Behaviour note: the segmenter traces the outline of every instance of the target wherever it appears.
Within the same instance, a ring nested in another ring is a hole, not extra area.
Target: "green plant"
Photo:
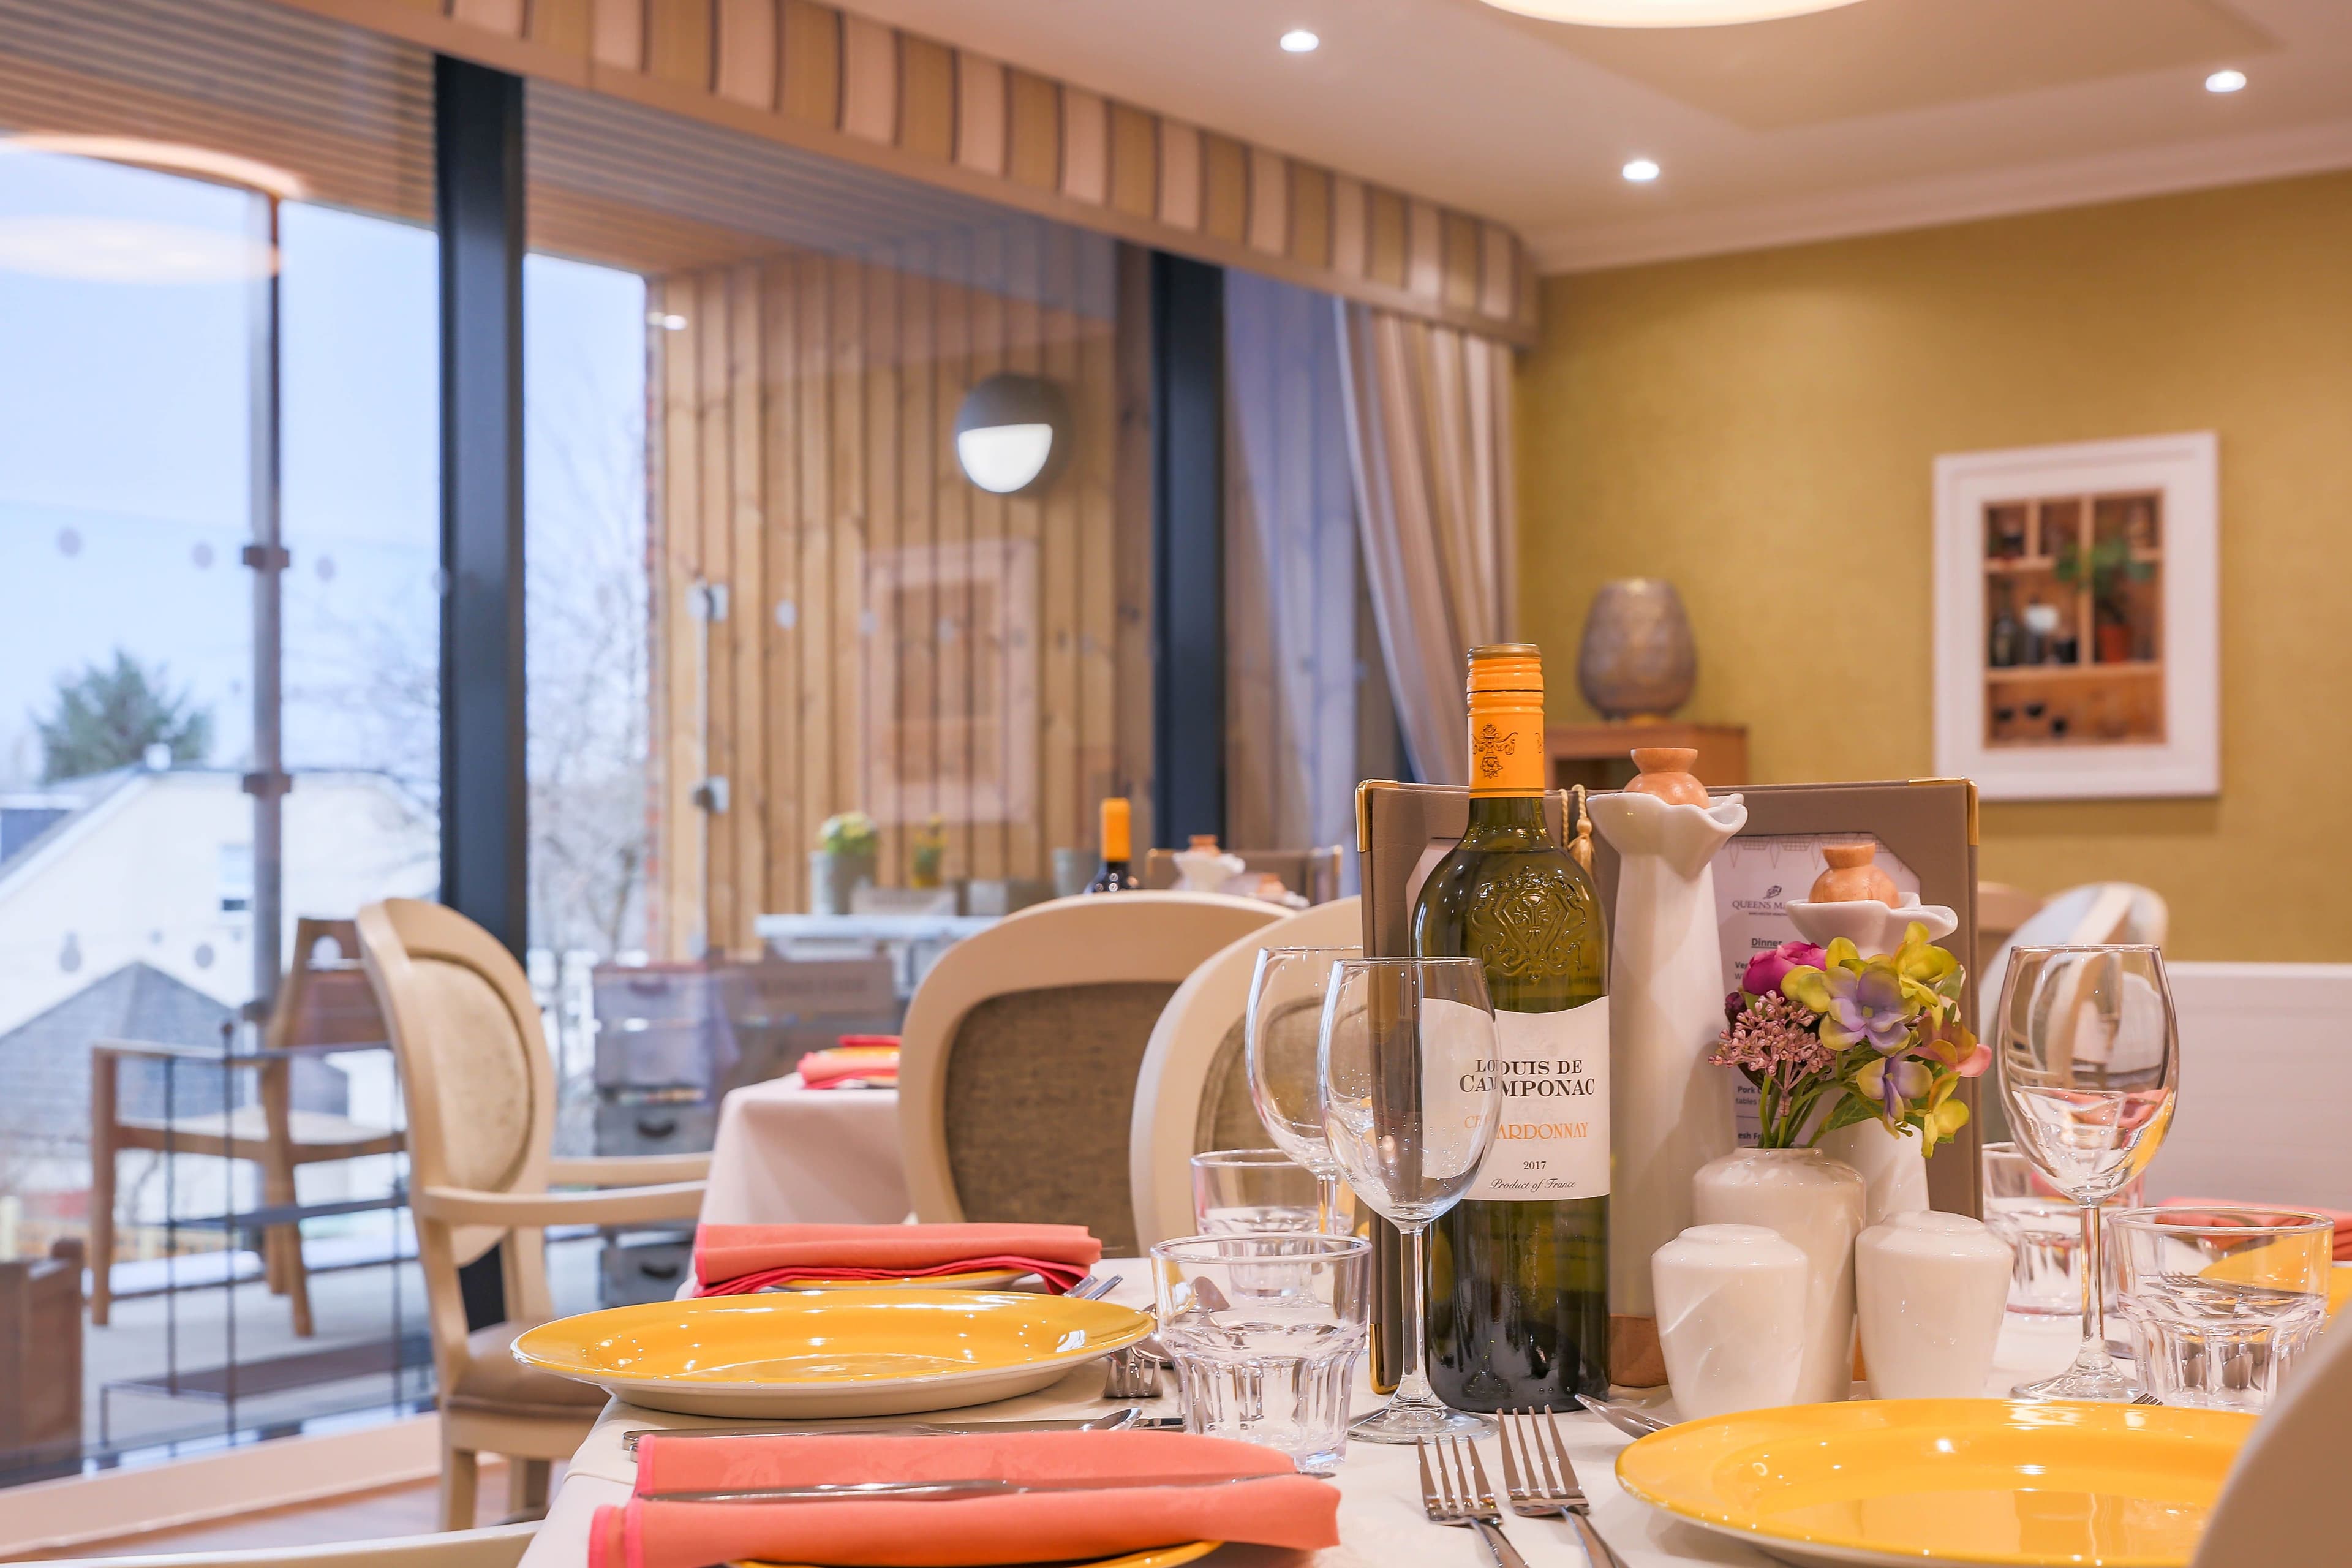
[[[47,717],[34,717],[43,752],[43,783],[87,776],[141,763],[151,745],[165,745],[173,763],[202,763],[209,753],[213,721],[209,710],[193,702],[186,691],[170,692],[163,665],[148,666],[118,647],[110,668],[92,664],[77,675],[58,678],[55,710]]]
[[[2115,622],[2126,622],[2129,617],[2120,592],[2126,582],[2145,582],[2154,574],[2152,563],[2135,558],[2128,540],[2119,536],[2098,541],[2086,554],[2072,538],[2062,546],[2053,568],[2055,580],[2067,586],[2078,588],[2088,583],[2097,613]]]
[[[824,820],[820,828],[820,848],[838,857],[853,858],[873,855],[878,849],[879,835],[877,826],[866,813],[854,811],[833,816]]]

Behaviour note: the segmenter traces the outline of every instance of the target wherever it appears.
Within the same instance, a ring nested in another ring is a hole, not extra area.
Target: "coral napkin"
[[[751,1293],[772,1285],[810,1278],[861,1279],[919,1278],[984,1268],[1015,1268],[1038,1274],[1056,1294],[1076,1284],[1102,1254],[1101,1245],[1084,1226],[1022,1224],[856,1225],[785,1224],[782,1225],[704,1225],[698,1228],[696,1248],[697,1296]]]
[[[2339,1211],[2301,1203],[2276,1205],[2251,1204],[2239,1200],[2201,1197],[2176,1197],[2164,1200],[2157,1206],[2165,1208],[2259,1207],[2293,1208],[2321,1215],[2334,1221],[2333,1258],[2336,1262],[2352,1262],[2352,1212]]]
[[[848,1080],[896,1084],[900,1059],[897,1048],[856,1047],[815,1051],[802,1058],[796,1068],[805,1088],[815,1089],[829,1089]]]
[[[751,1436],[728,1439],[650,1436],[638,1445],[637,1495],[627,1505],[597,1509],[592,1529],[590,1568],[692,1568],[744,1559],[844,1565],[847,1568],[964,1568],[1100,1557],[1198,1540],[1231,1541],[1303,1550],[1337,1545],[1338,1488],[1293,1472],[1287,1458],[1255,1445],[1171,1432],[1047,1432],[986,1436]],[[953,1501],[698,1502],[657,1500],[645,1493],[869,1481],[992,1479],[1052,1484],[1082,1478],[1129,1476],[1221,1478],[1260,1475],[1276,1478],[1232,1487],[1153,1487],[984,1497]]]

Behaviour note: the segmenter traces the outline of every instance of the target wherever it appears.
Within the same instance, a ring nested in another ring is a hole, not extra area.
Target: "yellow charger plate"
[[[2185,1568],[2209,1512],[2254,1420],[2251,1415],[2187,1408],[1995,1400],[1856,1401],[1760,1410],[1678,1425],[1622,1450],[1615,1468],[1622,1486],[1653,1506],[1792,1563],[1856,1568],[1928,1563],[2034,1568]]]
[[[941,1411],[1007,1398],[1045,1387],[1073,1369],[1147,1337],[1151,1321],[1139,1312],[1104,1302],[1029,1293],[884,1287],[715,1298],[627,1306],[560,1320],[525,1332],[515,1341],[514,1354],[526,1366],[601,1386],[624,1401],[654,1409],[704,1415],[793,1419]]]
[[[1180,1568],[1214,1551],[1222,1542],[1196,1542],[1071,1564],[1068,1568]],[[806,1568],[806,1565],[791,1565],[751,1561],[731,1565],[731,1568]]]

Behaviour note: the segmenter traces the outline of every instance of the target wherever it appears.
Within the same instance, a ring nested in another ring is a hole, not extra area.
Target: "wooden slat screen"
[[[1093,846],[1098,797],[1147,782],[1123,704],[1148,701],[1149,676],[1127,631],[1149,612],[1122,561],[1149,525],[1123,465],[1115,246],[1057,226],[1024,223],[853,257],[798,251],[655,279],[649,305],[687,323],[656,337],[656,735],[666,739],[652,925],[662,950],[751,949],[757,914],[808,907],[807,855],[826,816],[865,808],[883,825],[882,880],[904,885],[912,836],[934,814],[945,819],[949,876],[1046,878],[1052,847]],[[1036,499],[991,497],[966,481],[953,455],[952,419],[968,387],[1000,368],[1049,375],[1074,405],[1070,466]],[[730,782],[723,813],[697,805],[695,785],[714,774]],[[724,620],[698,617],[705,584],[728,590]]]

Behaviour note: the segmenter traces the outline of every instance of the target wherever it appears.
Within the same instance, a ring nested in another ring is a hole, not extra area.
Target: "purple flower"
[[[1854,1088],[1860,1094],[1882,1107],[1882,1114],[1892,1130],[1904,1115],[1906,1101],[1924,1098],[1933,1089],[1934,1076],[1927,1066],[1912,1058],[1880,1058],[1868,1062],[1854,1078]]]
[[[1891,967],[1874,963],[1858,973],[1840,966],[1823,972],[1829,1001],[1822,1026],[1823,1037],[1841,1050],[1864,1039],[1884,1056],[1902,1051],[1910,1037],[1910,1021],[1900,977]]]
[[[1791,969],[1801,966],[1823,967],[1825,956],[1824,950],[1819,946],[1800,941],[1790,941],[1751,957],[1743,974],[1741,984],[1745,993],[1759,996],[1780,994],[1782,980]]]

